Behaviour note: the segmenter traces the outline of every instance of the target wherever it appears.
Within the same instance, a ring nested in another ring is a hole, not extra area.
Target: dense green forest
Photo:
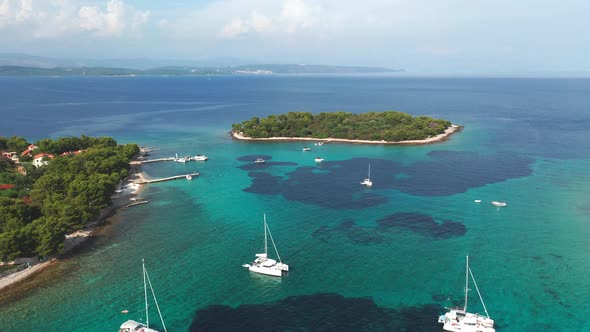
[[[272,115],[261,119],[257,117],[232,126],[233,132],[243,133],[244,136],[255,138],[278,137],[302,137],[325,138],[335,138],[359,140],[383,140],[392,142],[410,140],[418,140],[443,133],[451,125],[449,121],[422,116],[416,117],[400,112],[389,111],[385,112],[370,112],[359,114],[344,112],[321,113],[314,115],[308,112],[291,112],[279,115]]]
[[[118,145],[114,139],[107,137],[94,138],[83,136],[61,138],[56,140],[44,139],[34,144],[39,147],[35,152],[49,152],[56,156],[48,165],[36,168],[28,163],[21,163],[27,171],[26,175],[18,174],[15,163],[5,158],[0,160],[0,183],[15,184],[8,195],[0,196],[0,260],[8,260],[18,257],[28,257],[34,255],[48,256],[58,253],[63,245],[64,235],[81,228],[88,222],[98,217],[101,209],[111,204],[111,196],[119,182],[129,174],[129,162],[140,151],[136,144]],[[20,151],[28,146],[26,139],[17,137],[5,138],[0,137],[0,150],[9,149]],[[72,151],[83,150],[85,152],[76,155],[58,156],[62,152]]]

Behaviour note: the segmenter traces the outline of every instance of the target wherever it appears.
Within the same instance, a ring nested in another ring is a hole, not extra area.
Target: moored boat
[[[264,253],[255,254],[255,260],[250,264],[243,264],[242,266],[247,268],[251,271],[257,273],[274,276],[281,277],[283,274],[283,272],[289,272],[289,266],[281,261],[281,259],[267,224],[266,220],[266,216],[264,213]],[[276,253],[278,260],[272,259],[268,257],[268,237],[270,237],[271,241]]]
[[[507,203],[502,201],[491,201],[491,205],[492,204],[495,206],[499,207],[503,207],[507,206]]]

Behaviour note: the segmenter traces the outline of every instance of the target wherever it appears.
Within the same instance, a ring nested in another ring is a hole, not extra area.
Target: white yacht
[[[324,161],[324,159],[318,156],[319,157],[317,157],[314,159],[316,163],[320,163]]]
[[[507,203],[502,201],[491,201],[491,205],[492,204],[495,206],[499,207],[503,207],[507,206]]]
[[[265,163],[265,160],[261,158],[256,158],[258,159],[255,159],[254,163],[260,164],[261,163]]]
[[[474,200],[475,203],[481,203],[482,201],[478,199]]]
[[[121,325],[119,332],[135,332],[139,331],[146,332],[158,332],[157,330],[149,328],[148,294],[147,285],[149,285],[150,290],[160,318],[164,331],[167,332],[167,330],[153,289],[147,270],[146,270],[144,261],[142,258],[142,263],[144,288],[145,310],[146,319],[145,323],[138,322],[133,320],[128,320]],[[123,313],[127,313],[129,311],[124,309]]]
[[[197,155],[193,157],[192,156],[192,160],[197,161],[207,161],[208,159],[209,158],[205,155]]]
[[[188,174],[187,176],[186,174],[186,179],[190,181],[191,179],[192,181],[192,175]]]
[[[365,186],[368,187],[372,187],[373,184],[370,178],[370,165],[369,163],[368,173],[368,177],[363,180],[360,184]]]
[[[281,259],[271,234],[266,221],[266,216],[264,213],[264,253],[259,253],[255,255],[256,259],[250,264],[246,264],[242,265],[250,270],[250,271],[262,274],[281,277],[283,274],[283,272],[289,272],[289,266],[281,261]],[[268,258],[268,237],[270,237],[273,246],[277,255],[278,261],[274,259]]]
[[[317,146],[322,146],[324,143],[320,141],[321,142],[317,142],[313,144]]]
[[[304,147],[302,150],[302,151],[307,152],[307,151],[311,151],[311,148],[307,147]]]
[[[438,320],[439,323],[443,324],[443,330],[454,332],[495,332],[494,325],[494,321],[490,318],[473,275],[469,267],[469,259],[467,255],[466,263],[465,301],[463,308],[450,309],[445,315],[441,315]],[[467,312],[468,295],[469,287],[469,276],[470,274],[486,315],[486,316]]]

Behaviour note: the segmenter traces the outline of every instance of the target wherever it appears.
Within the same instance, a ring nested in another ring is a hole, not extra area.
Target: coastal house
[[[33,165],[37,167],[44,166],[42,165],[47,165],[48,163],[47,159],[52,159],[55,157],[51,154],[47,153],[42,153],[36,154],[33,158]]]
[[[5,151],[1,151],[1,153],[0,158],[8,160],[9,159],[14,161],[18,161],[18,155],[16,152],[12,151],[13,152]]]
[[[27,149],[22,152],[20,156],[31,155],[34,150],[38,148],[36,145],[32,144],[30,144]]]
[[[60,154],[59,156],[61,156],[76,155],[81,153],[87,150],[77,150],[75,151],[67,151]]]

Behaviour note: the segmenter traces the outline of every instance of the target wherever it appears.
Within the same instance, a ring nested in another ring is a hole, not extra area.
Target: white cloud
[[[56,38],[60,36],[90,33],[100,37],[120,37],[127,33],[137,34],[139,29],[149,20],[150,11],[142,11],[126,4],[121,0],[102,0],[92,5],[83,5],[81,0],[0,0],[0,39],[15,38],[20,40],[46,38]],[[1,32],[8,29],[13,34],[8,34],[3,38]]]
[[[303,0],[285,0],[280,7],[268,8],[264,8],[265,14],[259,10],[252,10],[249,15],[241,15],[223,26],[219,35],[222,38],[232,39],[244,34],[251,33],[267,34],[277,35],[285,33],[292,34],[313,27],[315,22],[319,20],[321,9],[313,6]],[[226,5],[234,5],[231,1]]]

